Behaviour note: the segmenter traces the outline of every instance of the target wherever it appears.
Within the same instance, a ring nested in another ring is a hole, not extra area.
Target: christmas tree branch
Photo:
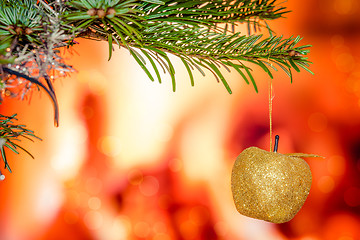
[[[260,25],[260,20],[267,20],[278,19],[289,11],[284,11],[286,7],[276,6],[276,1],[272,0],[262,1],[241,0],[231,1],[224,1],[220,0],[214,1],[186,1],[188,0],[177,1],[163,0],[163,4],[156,6],[156,4],[147,4],[141,8],[145,13],[145,19],[153,21],[157,21],[174,22],[197,26],[201,25],[211,28],[217,23],[226,24],[232,24],[233,26],[238,23],[248,23],[249,25],[253,24],[255,31]]]
[[[0,3],[0,87],[3,93],[1,97],[10,96],[24,99],[28,93],[34,89],[44,89],[53,101],[55,112],[55,125],[58,125],[59,112],[53,81],[57,78],[66,76],[73,70],[71,66],[67,65],[60,54],[59,48],[70,47],[77,42],[73,40],[78,37],[107,41],[109,46],[109,59],[111,58],[114,44],[126,48],[151,80],[162,82],[160,71],[170,74],[174,92],[176,88],[175,69],[168,54],[176,56],[182,61],[188,73],[192,87],[195,83],[193,71],[199,71],[204,77],[206,71],[211,72],[219,82],[221,81],[229,93],[233,93],[222,71],[235,70],[247,84],[252,84],[257,92],[257,85],[252,72],[252,66],[258,66],[272,78],[272,71],[282,70],[293,80],[292,70],[299,72],[301,68],[311,72],[308,68],[310,63],[307,59],[309,45],[298,46],[302,37],[290,37],[276,36],[266,21],[282,18],[288,12],[279,0],[176,0],[22,0],[5,0]],[[242,23],[247,24],[248,28],[247,34],[235,32],[235,26]],[[271,36],[266,37],[258,32],[263,29]],[[0,125],[0,130],[5,126]]]
[[[19,154],[18,148],[27,153],[29,156],[34,157],[28,151],[16,143],[16,141],[20,141],[22,137],[23,138],[33,141],[32,138],[41,139],[34,135],[33,131],[26,129],[25,125],[14,124],[14,121],[17,120],[16,117],[17,113],[11,116],[7,116],[0,114],[0,149],[2,158],[4,162],[5,168],[11,173],[11,169],[6,157],[5,148],[7,148],[17,154]],[[2,174],[0,171],[0,175],[3,176]]]
[[[2,67],[2,71],[15,76],[21,78],[28,80],[28,81],[37,85],[43,89],[44,89],[51,99],[54,106],[54,122],[55,126],[58,126],[59,122],[59,109],[57,100],[56,96],[55,91],[49,78],[49,76],[45,75],[46,81],[48,85],[48,87],[47,87],[39,81],[36,79],[24,74],[14,70],[10,69],[6,67]]]
[[[308,71],[309,62],[305,56],[308,52],[308,46],[294,47],[301,39],[301,37],[284,39],[280,37],[272,36],[265,38],[260,35],[244,35],[240,33],[231,32],[227,31],[227,24],[235,24],[235,22],[245,22],[254,24],[255,30],[260,24],[260,20],[266,20],[280,18],[286,12],[284,7],[274,5],[277,1],[157,1],[153,4],[149,1],[125,1],[118,5],[118,1],[112,1],[105,3],[87,0],[71,1],[68,4],[72,10],[77,9],[70,13],[65,13],[64,18],[78,29],[86,29],[78,35],[100,40],[105,40],[109,42],[109,59],[111,55],[113,42],[128,49],[137,62],[153,82],[155,80],[146,64],[150,63],[160,83],[158,64],[170,74],[173,84],[173,88],[175,92],[175,71],[168,59],[167,53],[173,54],[181,59],[188,71],[192,85],[194,81],[191,71],[195,68],[204,74],[203,68],[211,71],[217,79],[222,81],[230,94],[232,92],[218,66],[223,66],[226,70],[235,69],[247,83],[251,81],[257,91],[256,83],[251,73],[252,69],[243,62],[249,62],[259,66],[272,77],[270,69],[277,70],[275,65],[280,67],[292,79],[291,69],[298,71],[301,67]],[[218,26],[219,22],[226,24],[224,29]]]

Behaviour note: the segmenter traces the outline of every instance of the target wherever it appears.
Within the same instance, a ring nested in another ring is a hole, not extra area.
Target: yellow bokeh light
[[[91,210],[99,210],[101,208],[101,204],[102,204],[100,199],[96,197],[91,197],[88,201],[88,205]]]
[[[121,151],[121,143],[119,138],[114,136],[105,136],[101,138],[100,138],[98,142],[98,148],[101,152],[110,157],[115,157],[119,155]]]

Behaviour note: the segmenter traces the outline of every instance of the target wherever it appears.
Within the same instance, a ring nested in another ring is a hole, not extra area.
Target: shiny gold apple
[[[240,213],[246,216],[275,223],[283,223],[291,220],[302,207],[309,193],[312,181],[312,177],[310,169],[308,165],[303,159],[297,156],[314,156],[316,155],[302,154],[287,155],[275,152],[270,152],[254,147],[249,147],[242,152],[237,158],[232,169],[231,183],[232,193],[236,208]]]

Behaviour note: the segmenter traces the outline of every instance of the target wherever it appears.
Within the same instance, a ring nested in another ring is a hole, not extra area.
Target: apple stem
[[[279,135],[276,135],[275,138],[274,151],[275,152],[277,152],[278,149]]]

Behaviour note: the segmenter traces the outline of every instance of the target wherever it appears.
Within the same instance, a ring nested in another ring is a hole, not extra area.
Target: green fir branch
[[[192,1],[182,0],[179,1],[163,0],[161,5],[151,4],[144,4],[139,8],[145,12],[145,18],[150,21],[163,22],[179,23],[196,26],[206,26],[210,28],[214,27],[216,23],[223,24],[230,24],[234,25],[238,23],[245,23],[249,24],[249,29],[251,25],[254,25],[254,31],[261,26],[259,22],[261,20],[270,20],[280,18],[289,11],[285,11],[285,7],[277,6],[276,1],[272,0],[259,1],[247,0],[224,1],[222,0],[209,1],[199,0]]]
[[[251,81],[257,92],[257,86],[248,63],[258,65],[272,78],[271,70],[278,70],[274,65],[279,65],[292,80],[292,69],[298,72],[301,67],[308,71],[307,67],[310,62],[304,56],[308,54],[310,45],[302,46],[296,46],[301,39],[300,37],[292,37],[288,38],[273,36],[270,29],[270,37],[265,38],[261,35],[245,35],[241,33],[228,31],[227,24],[244,23],[253,24],[255,29],[260,26],[260,21],[280,18],[286,13],[285,8],[277,5],[277,1],[252,1],[248,0],[228,1],[184,1],[140,1],[130,0],[122,2],[111,1],[101,4],[88,0],[70,1],[66,4],[74,11],[63,14],[66,21],[80,31],[79,36],[109,41],[109,58],[110,60],[113,42],[128,49],[134,58],[150,79],[154,81],[151,71],[152,68],[160,82],[158,65],[170,74],[175,92],[175,72],[168,57],[168,52],[180,58],[186,68],[192,83],[194,83],[192,69],[197,69],[203,74],[205,69],[213,73],[216,79],[224,84],[228,92],[232,92],[221,71],[220,65],[227,70],[232,69],[236,70],[247,83]],[[225,29],[220,27],[216,23],[226,23]],[[140,49],[143,57],[134,48]],[[148,59],[149,67],[144,59]]]
[[[191,85],[195,86],[194,71],[199,71],[204,77],[209,71],[232,94],[231,88],[224,75],[224,71],[236,71],[247,84],[252,84],[257,93],[258,89],[252,67],[257,66],[272,79],[274,71],[282,70],[293,82],[293,71],[299,72],[303,69],[311,73],[309,69],[310,62],[306,57],[309,52],[310,45],[300,45],[301,37],[287,37],[275,35],[268,22],[275,19],[283,18],[288,11],[279,0],[176,0],[21,0],[2,0],[0,4],[0,88],[12,93],[9,95],[23,97],[29,90],[32,84],[43,89],[50,95],[55,107],[55,126],[58,121],[58,112],[56,95],[52,83],[51,72],[71,72],[71,66],[66,65],[59,54],[58,48],[70,47],[76,43],[74,39],[78,37],[108,41],[109,61],[112,56],[113,44],[126,48],[151,81],[163,82],[160,72],[169,73],[174,91],[176,90],[176,71],[169,57],[171,53],[180,59],[188,73]],[[4,147],[16,152],[20,149],[27,151],[15,143],[18,137],[33,137],[31,131],[22,132],[14,125],[0,124],[0,134],[2,130],[5,136],[9,136],[1,147],[1,151],[5,165],[10,170],[5,154]],[[246,24],[248,28],[247,33],[235,32],[237,24]],[[15,132],[11,128],[18,129],[22,134],[8,135]],[[271,36],[267,37],[259,31],[266,31]],[[20,92],[16,93],[11,90],[20,88]],[[39,72],[38,76],[33,76],[33,72]]]
[[[27,153],[30,157],[34,158],[30,152],[19,145],[15,141],[21,141],[21,138],[27,139],[31,141],[35,138],[41,140],[40,138],[36,136],[32,130],[27,129],[25,125],[19,125],[14,123],[14,121],[17,121],[16,114],[10,115],[12,116],[7,116],[0,114],[0,148],[2,159],[4,163],[4,167],[11,173],[12,172],[6,156],[5,148],[6,148],[17,154],[19,154],[18,148]],[[2,175],[1,173],[0,171],[0,175]]]

